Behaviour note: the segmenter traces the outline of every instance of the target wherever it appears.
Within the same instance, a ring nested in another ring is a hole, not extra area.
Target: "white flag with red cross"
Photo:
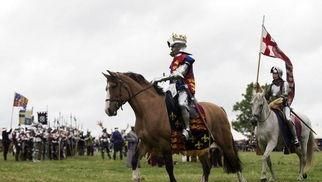
[[[262,32],[262,38],[261,53],[264,55],[269,56],[274,58],[278,58],[284,61],[285,62],[286,70],[286,78],[290,88],[289,96],[288,97],[288,102],[290,106],[294,98],[295,92],[295,84],[293,76],[293,66],[290,60],[279,48],[276,42],[275,41],[267,31],[263,25]]]

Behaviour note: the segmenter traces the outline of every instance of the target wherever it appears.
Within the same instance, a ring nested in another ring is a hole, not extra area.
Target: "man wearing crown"
[[[173,59],[170,65],[170,75],[154,81],[155,82],[170,80],[170,84],[173,83],[175,84],[178,95],[178,102],[185,125],[185,129],[183,130],[183,134],[187,139],[189,136],[190,127],[189,129],[190,114],[189,99],[194,99],[188,96],[194,97],[195,91],[195,81],[193,71],[193,64],[195,60],[190,54],[185,51],[186,47],[187,39],[185,35],[177,34],[173,34],[167,42],[169,47],[171,50],[170,55]]]

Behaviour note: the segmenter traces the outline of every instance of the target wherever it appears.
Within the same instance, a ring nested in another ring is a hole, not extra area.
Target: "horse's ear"
[[[257,93],[262,93],[263,91],[263,90],[259,83],[257,82],[256,84],[255,82],[254,89],[256,92]]]
[[[117,74],[111,71],[107,70],[106,70],[110,75],[112,78],[118,77],[117,76]]]
[[[107,80],[111,80],[111,76],[107,74],[106,75],[103,71],[102,73],[104,76],[104,78],[105,76]]]
[[[258,93],[256,90],[256,88],[253,88],[252,94],[253,96],[257,93]]]

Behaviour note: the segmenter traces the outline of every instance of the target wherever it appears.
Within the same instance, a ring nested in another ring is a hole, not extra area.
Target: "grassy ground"
[[[60,161],[43,161],[38,163],[26,162],[15,162],[12,156],[10,156],[8,161],[0,160],[0,182],[16,182],[53,181],[62,182],[71,181],[80,182],[87,181],[126,182],[131,180],[131,170],[125,167],[125,161],[102,160],[99,155],[92,157],[75,157]],[[298,168],[298,160],[296,155],[283,155],[280,153],[273,153],[272,156],[273,166],[279,181],[282,182],[290,182],[296,181]],[[183,163],[180,156],[174,156],[176,161],[178,162],[175,166],[175,172],[177,180],[181,182],[199,181],[202,171],[199,163]],[[259,181],[261,165],[261,157],[254,154],[256,153],[241,152],[240,155],[244,168],[244,175],[249,182]],[[146,182],[151,182],[168,181],[168,177],[164,168],[152,167],[148,166],[144,158],[141,162],[141,172]],[[309,171],[307,182],[322,182],[322,152],[320,152],[315,154],[315,160],[313,168]],[[232,182],[237,180],[236,175],[230,174],[225,174],[221,168],[216,168],[211,170],[210,181],[227,182]]]

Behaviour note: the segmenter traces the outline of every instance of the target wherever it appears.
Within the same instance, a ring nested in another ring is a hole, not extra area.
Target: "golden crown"
[[[187,38],[186,35],[173,33],[172,36],[172,38],[174,42],[179,41],[185,43],[187,42]]]

